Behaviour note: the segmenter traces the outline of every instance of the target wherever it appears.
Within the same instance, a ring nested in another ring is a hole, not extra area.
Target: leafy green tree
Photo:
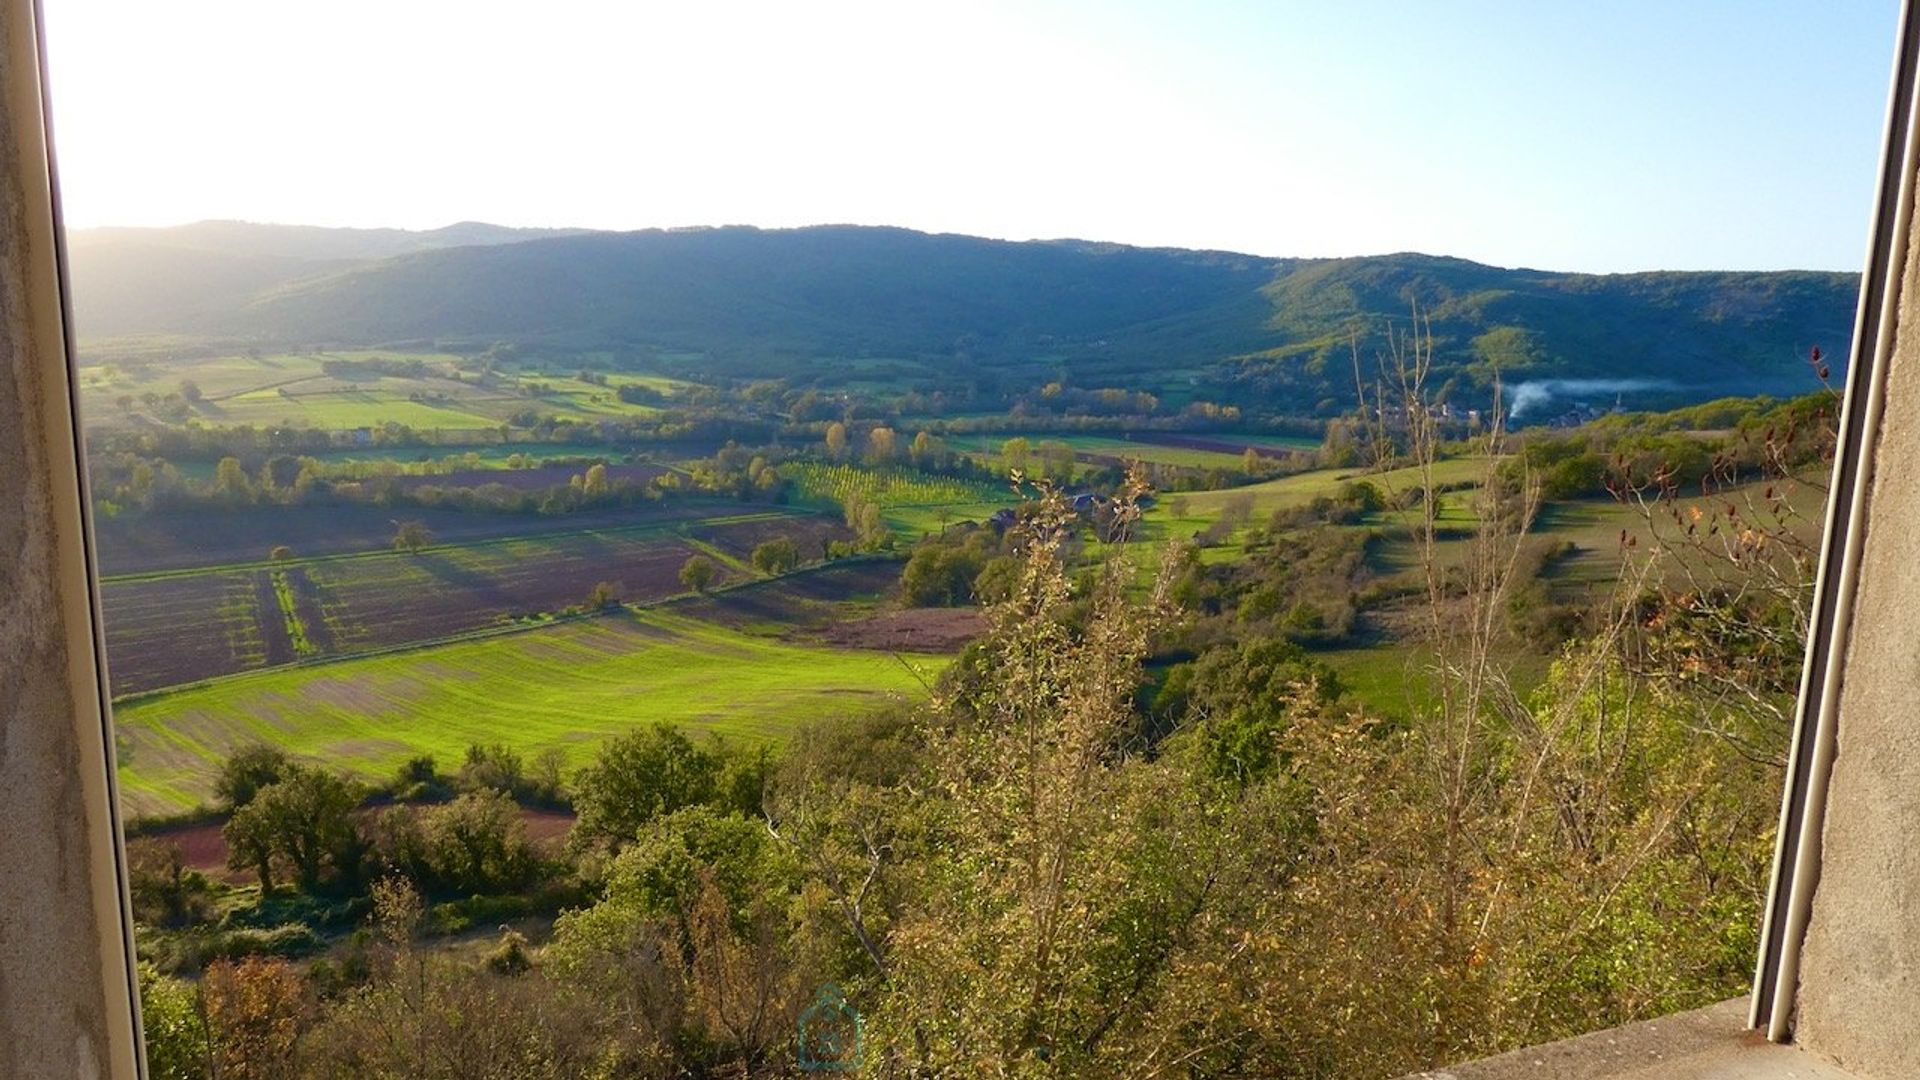
[[[138,969],[142,1031],[145,1043],[148,1074],[151,1080],[206,1080],[210,1050],[207,1026],[202,1016],[196,988],[187,981],[161,974],[151,963],[142,961]]]
[[[198,921],[207,914],[211,906],[211,887],[202,874],[186,869],[183,853],[178,843],[151,837],[130,839],[126,845],[128,882],[135,919],[145,925],[155,927],[178,927]]]
[[[909,449],[909,456],[915,466],[924,468],[936,464],[944,452],[944,446],[941,440],[924,429],[915,434]]]
[[[722,811],[732,811],[749,818],[759,818],[777,760],[773,750],[765,745],[741,745],[716,737],[711,751],[719,763],[712,804]]]
[[[284,778],[259,790],[253,799],[231,816],[225,828],[232,859],[257,870],[264,891],[271,891],[271,862],[282,859],[290,866],[301,889],[312,894],[331,881],[350,887],[357,885],[369,847],[353,816],[363,798],[357,785],[322,769],[295,768]]]
[[[550,806],[563,805],[566,800],[565,781],[566,761],[564,752],[556,747],[548,747],[536,755],[528,772],[527,785],[519,798],[533,803]]]
[[[975,577],[971,586],[973,596],[982,603],[990,604],[1003,602],[1011,597],[1018,585],[1022,563],[1017,557],[1003,555],[988,559]]]
[[[1073,478],[1076,457],[1076,453],[1071,444],[1056,440],[1047,440],[1039,444],[1037,450],[1042,468],[1047,478],[1059,483],[1069,483]]]
[[[294,488],[305,465],[301,458],[288,454],[276,454],[268,459],[261,469],[260,477],[262,486],[269,489],[286,491]]]
[[[609,484],[607,467],[602,463],[595,463],[585,471],[583,483],[583,493],[589,496],[604,495],[609,491]]]
[[[1279,764],[1280,749],[1288,722],[1304,707],[1319,707],[1337,698],[1342,690],[1336,674],[1297,645],[1280,638],[1264,638],[1229,647],[1208,650],[1198,660],[1173,668],[1156,695],[1153,710],[1185,728],[1179,738],[1193,745],[1202,770],[1215,780],[1243,785],[1271,776]]]
[[[264,744],[252,744],[234,752],[223,762],[214,782],[214,794],[229,811],[247,806],[261,789],[277,782],[292,772],[295,766],[284,750]]]
[[[777,575],[794,569],[799,564],[799,553],[797,545],[792,538],[783,536],[771,539],[756,546],[751,555],[751,561],[755,568],[769,575]]]
[[[583,842],[601,842],[617,846],[632,840],[648,821],[686,807],[714,803],[721,766],[715,755],[696,745],[671,724],[657,723],[649,727],[638,728],[607,741],[594,760],[574,777],[574,802],[578,817],[572,834]]]
[[[1337,501],[1364,515],[1378,512],[1386,507],[1387,500],[1377,484],[1366,480],[1358,480],[1344,483],[1336,490]]]
[[[517,798],[526,792],[528,784],[524,759],[519,753],[503,743],[469,745],[458,776],[458,785],[462,790],[471,792],[493,791]]]
[[[436,759],[431,755],[415,755],[402,764],[396,771],[393,786],[394,797],[403,801],[436,801],[449,797],[452,793],[452,783],[438,771]]]
[[[917,548],[902,571],[901,580],[902,600],[912,606],[960,606],[971,603],[973,582],[986,566],[983,557],[976,551],[967,547],[930,542]]]
[[[710,588],[718,576],[717,567],[711,559],[704,555],[697,554],[688,558],[679,570],[679,580],[684,586],[698,593],[704,593]]]
[[[684,914],[696,898],[702,870],[711,872],[733,911],[743,911],[793,892],[800,882],[790,855],[774,840],[760,821],[694,804],[657,818],[636,830],[636,839],[617,856],[608,878],[607,898],[646,916],[672,918]]]
[[[239,460],[231,456],[221,458],[215,469],[213,488],[216,494],[230,503],[240,503],[250,500],[254,493],[254,488]]]
[[[595,584],[586,601],[587,611],[602,611],[618,607],[621,603],[618,587],[610,582],[603,581]]]
[[[227,868],[237,871],[251,870],[256,876],[262,896],[271,895],[275,888],[275,859],[277,840],[273,821],[268,815],[254,810],[254,805],[251,801],[231,816],[221,829],[228,851]]]
[[[397,550],[404,550],[414,555],[433,543],[433,534],[426,524],[418,519],[396,523],[396,531],[391,544]]]
[[[463,794],[451,802],[421,811],[421,828],[435,885],[465,895],[510,893],[529,884],[538,872],[538,859],[526,836],[519,808],[510,797],[495,790]]]

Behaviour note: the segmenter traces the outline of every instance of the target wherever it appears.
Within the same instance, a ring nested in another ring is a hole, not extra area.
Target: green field
[[[1070,445],[1082,459],[1093,457],[1127,460],[1186,468],[1237,471],[1244,465],[1242,452],[1165,445],[1118,435],[1034,431],[948,437],[949,446],[995,465],[1002,464],[1000,448],[1010,438],[1023,437],[1036,449],[1045,441]],[[1317,440],[1273,435],[1207,434],[1203,437],[1221,442],[1266,449],[1311,450],[1320,446]]]
[[[640,374],[607,374],[607,386],[580,380],[575,373],[549,373],[533,368],[456,377],[461,357],[450,354],[364,350],[320,353],[222,357],[149,364],[136,361],[87,365],[81,371],[82,402],[89,426],[141,426],[190,419],[206,424],[303,427],[338,431],[396,422],[416,429],[463,430],[494,428],[524,410],[580,421],[653,415],[658,407],[618,400],[620,385],[644,385],[670,395],[683,385],[663,377]],[[323,371],[326,361],[419,361],[424,368],[418,377],[364,373],[341,379]],[[201,400],[184,406],[148,401],[149,394],[164,398],[179,391],[183,381],[196,385]]]
[[[1166,501],[1183,500],[1189,516],[1202,521],[1216,520],[1229,506],[1245,503],[1254,517],[1264,517],[1276,510],[1305,505],[1318,496],[1335,494],[1342,484],[1365,479],[1389,493],[1417,488],[1422,480],[1417,468],[1403,468],[1375,474],[1361,469],[1322,469],[1237,488],[1169,495]],[[1432,480],[1437,485],[1471,484],[1483,477],[1488,464],[1483,457],[1445,458],[1434,465]]]
[[[753,637],[681,615],[653,611],[632,612],[364,658],[243,675],[131,701],[115,708],[122,797],[133,814],[178,811],[207,801],[217,764],[236,747],[262,741],[371,779],[384,779],[410,755],[427,753],[452,766],[472,743],[502,742],[529,755],[558,747],[574,765],[585,761],[602,738],[659,720],[742,739],[779,740],[797,723],[865,710],[888,699],[917,697],[949,658],[818,648]]]
[[[538,468],[561,461],[573,462],[582,459],[610,459],[606,445],[527,442],[492,443],[427,449],[417,446],[359,447],[302,454],[337,469],[340,476],[436,475],[475,470],[511,471],[517,468]],[[196,482],[206,483],[215,476],[216,463],[209,460],[188,460],[173,463],[180,474]],[[523,432],[516,435],[522,439],[529,437]]]
[[[1359,469],[1323,469],[1244,486],[1208,491],[1162,493],[1144,516],[1137,536],[1157,550],[1166,540],[1193,537],[1231,513],[1244,512],[1244,526],[1233,533],[1240,536],[1246,527],[1262,526],[1275,511],[1305,506],[1318,496],[1333,496],[1345,482],[1368,479],[1388,491],[1400,491],[1419,485],[1418,470],[1404,469],[1372,474]],[[1486,466],[1485,458],[1459,458],[1436,462],[1433,479],[1439,485],[1471,483],[1483,477]],[[1443,525],[1471,525],[1472,517],[1462,507],[1462,495],[1443,495],[1441,521]],[[1228,562],[1240,557],[1239,547],[1230,542],[1200,551],[1203,562]],[[1154,562],[1158,554],[1139,557],[1142,563]],[[1375,515],[1388,521],[1396,515]]]
[[[1016,502],[1008,486],[929,474],[901,466],[878,467],[796,462],[783,466],[781,471],[795,483],[800,500],[816,505],[845,506],[848,500],[855,498],[878,506],[888,526],[911,535],[939,531],[945,524],[965,520],[983,520],[998,509]]]
[[[1369,647],[1354,647],[1315,651],[1313,656],[1334,670],[1343,688],[1343,700],[1378,716],[1400,718],[1428,715],[1440,707],[1441,697],[1436,682],[1431,651],[1413,644],[1391,642]],[[1551,664],[1551,656],[1516,650],[1503,657],[1502,667],[1516,692],[1523,698],[1547,678]]]

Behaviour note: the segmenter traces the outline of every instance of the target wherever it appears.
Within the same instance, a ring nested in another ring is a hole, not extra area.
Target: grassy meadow
[[[480,374],[460,371],[461,357],[452,354],[397,352],[386,350],[343,350],[330,352],[235,355],[157,364],[137,360],[89,364],[80,369],[82,403],[91,425],[110,428],[194,421],[210,426],[298,427],[337,431],[397,423],[421,430],[469,430],[495,427],[526,410],[577,421],[618,419],[654,415],[658,406],[620,401],[617,389],[631,383],[670,395],[686,384],[651,374],[607,373],[605,385],[581,380],[576,372],[523,367]],[[341,377],[324,370],[327,362],[420,362],[418,375],[384,374],[368,370]],[[198,389],[197,401],[165,401],[180,392],[184,382]]]
[[[864,710],[891,698],[917,698],[950,657],[833,649],[773,641],[663,610],[623,613],[355,659],[241,675],[124,702],[116,708],[121,789],[129,810],[137,815],[183,810],[207,801],[218,764],[234,748],[261,741],[370,779],[385,779],[406,758],[423,752],[452,767],[470,744],[499,742],[529,755],[557,747],[573,765],[584,762],[601,739],[637,725],[665,721],[690,730],[752,740],[777,740],[805,721]]]
[[[1264,434],[1210,433],[1195,436],[1149,432],[1137,436],[1127,435],[1070,433],[1037,431],[947,436],[951,448],[994,466],[1007,466],[1001,451],[1006,441],[1017,437],[1026,439],[1035,452],[1042,443],[1061,443],[1072,447],[1079,461],[1131,461],[1181,468],[1237,472],[1244,466],[1244,450],[1250,447],[1269,455],[1283,451],[1312,451],[1320,445],[1316,439]]]
[[[964,520],[983,520],[1000,508],[1013,505],[1015,500],[1009,486],[933,475],[898,466],[875,468],[866,466],[796,463],[783,467],[783,472],[795,482],[800,500],[814,506],[844,506],[850,498],[877,506],[886,525],[911,537],[938,531],[947,523]]]

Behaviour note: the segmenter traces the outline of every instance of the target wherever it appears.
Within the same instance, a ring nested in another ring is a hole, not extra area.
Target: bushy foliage
[[[399,874],[373,885],[374,923],[358,977],[299,988],[273,964],[224,966],[201,990],[214,1058],[244,1045],[291,1077],[791,1076],[794,1018],[825,981],[866,1017],[865,1070],[873,1075],[1046,1077],[1259,1076],[1323,1080],[1391,1075],[1720,999],[1745,984],[1768,857],[1774,772],[1728,731],[1705,732],[1681,685],[1644,672],[1683,666],[1713,686],[1715,620],[1746,627],[1775,692],[1802,621],[1749,595],[1656,593],[1571,634],[1536,691],[1516,692],[1486,642],[1554,553],[1525,540],[1536,483],[1523,472],[1483,483],[1473,506],[1478,531],[1456,567],[1430,569],[1426,600],[1429,699],[1392,721],[1369,715],[1301,642],[1330,629],[1365,581],[1365,531],[1263,532],[1238,564],[1212,567],[1174,545],[1149,585],[1125,561],[1139,486],[1121,490],[1099,558],[1082,560],[1083,519],[1055,492],[1024,513],[1000,549],[987,633],[940,682],[933,704],[805,728],[783,752],[695,741],[663,724],[613,739],[575,779],[575,853],[602,887],[558,920],[544,948],[503,930],[498,947],[471,960],[429,953],[414,937],[439,926],[427,895],[530,887],[524,840],[509,792],[525,769],[481,747],[454,802],[389,810],[376,828],[379,858]],[[320,805],[308,770],[288,765],[251,795],[233,821],[306,824],[276,808]],[[267,865],[321,884],[347,880],[337,855],[307,876],[295,848],[267,828]],[[512,898],[463,910],[462,927],[526,911]],[[1378,513],[1387,494],[1354,486],[1338,501]],[[1765,545],[1734,537],[1750,572]],[[287,1023],[310,1033],[283,1043]]]
[[[763,573],[771,575],[786,573],[799,565],[800,557],[798,547],[792,538],[783,536],[766,541],[756,546],[751,553],[751,564]]]
[[[688,558],[681,567],[678,576],[681,583],[687,588],[700,593],[706,592],[718,578],[719,572],[717,565],[708,556],[697,554]]]
[[[1278,754],[1290,721],[1303,710],[1324,709],[1341,695],[1341,684],[1333,671],[1288,640],[1267,638],[1209,649],[1195,661],[1173,667],[1159,688],[1151,705],[1154,714],[1180,730],[1180,740],[1190,744],[1197,764],[1211,780],[1242,785],[1269,779],[1282,764]]]
[[[210,1031],[215,1076],[252,1080],[280,1080],[294,1074],[297,1046],[310,1006],[300,973],[284,960],[254,958],[233,963],[222,961],[209,966],[202,979],[201,994]]]
[[[263,744],[255,744],[236,751],[227,757],[214,781],[214,794],[228,810],[237,810],[249,804],[260,790],[282,779],[293,767],[291,760],[283,750]]]
[[[272,892],[277,869],[289,869],[301,890],[311,893],[326,885],[352,889],[359,882],[368,846],[354,818],[364,794],[355,783],[324,770],[291,765],[280,780],[259,789],[229,820],[223,830],[228,843],[230,868],[255,871],[264,894]]]
[[[576,845],[623,845],[633,840],[650,821],[683,809],[701,806],[753,815],[758,813],[761,791],[772,761],[765,747],[741,746],[718,740],[699,746],[671,724],[657,723],[608,740],[591,764],[581,769],[574,779],[574,804],[578,817],[572,835]]]
[[[506,795],[497,791],[485,790],[464,794],[444,804],[422,808],[394,807],[379,816],[373,839],[383,862],[408,876],[422,892],[463,896],[504,894],[524,890],[542,876],[541,860],[527,839],[518,806]]]
[[[182,926],[204,920],[212,911],[214,888],[203,874],[187,869],[179,844],[155,838],[134,838],[126,844],[128,882],[135,918],[146,925],[165,928]]]
[[[207,1075],[207,1065],[210,1052],[208,1032],[195,988],[183,980],[160,974],[151,963],[141,963],[138,971],[142,1027],[145,1044],[148,1075],[154,1080],[203,1080]]]
[[[902,571],[900,582],[902,601],[911,606],[966,606],[981,598],[974,585],[989,564],[999,556],[1001,544],[991,529],[972,528],[951,537],[930,538],[917,545]]]

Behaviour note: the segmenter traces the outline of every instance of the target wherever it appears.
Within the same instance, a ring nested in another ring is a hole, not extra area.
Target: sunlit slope
[[[681,374],[786,377],[838,375],[884,363],[894,378],[931,385],[963,383],[997,394],[1068,375],[1072,383],[1201,396],[1265,410],[1314,414],[1353,397],[1352,349],[1357,339],[1366,365],[1390,323],[1404,327],[1416,306],[1431,326],[1435,348],[1433,387],[1453,380],[1484,395],[1493,378],[1640,380],[1649,386],[1632,404],[1685,403],[1733,393],[1786,392],[1802,387],[1807,346],[1846,356],[1856,283],[1851,274],[1801,272],[1589,275],[1510,269],[1418,254],[1313,261],[1070,241],[1012,242],[884,228],[826,226],[787,230],[733,228],[588,234],[438,248],[389,257],[235,273],[223,268],[221,253],[196,249],[180,280],[259,281],[244,297],[225,287],[177,303],[155,304],[138,280],[108,273],[116,258],[112,239],[76,247],[83,334],[170,334],[288,344],[343,346],[429,341],[480,346],[503,339],[553,350],[597,350],[684,364]],[[232,260],[259,260],[258,251],[237,248]]]
[[[383,779],[412,754],[432,754],[444,765],[455,765],[471,743],[503,743],[529,755],[556,747],[579,764],[605,736],[659,721],[744,739],[778,740],[803,720],[863,712],[896,697],[917,697],[950,658],[813,647],[749,636],[684,616],[644,611],[352,660],[238,676],[126,703],[115,709],[123,797],[134,814],[180,810],[208,800],[218,763],[236,747],[262,741],[371,779]]]

